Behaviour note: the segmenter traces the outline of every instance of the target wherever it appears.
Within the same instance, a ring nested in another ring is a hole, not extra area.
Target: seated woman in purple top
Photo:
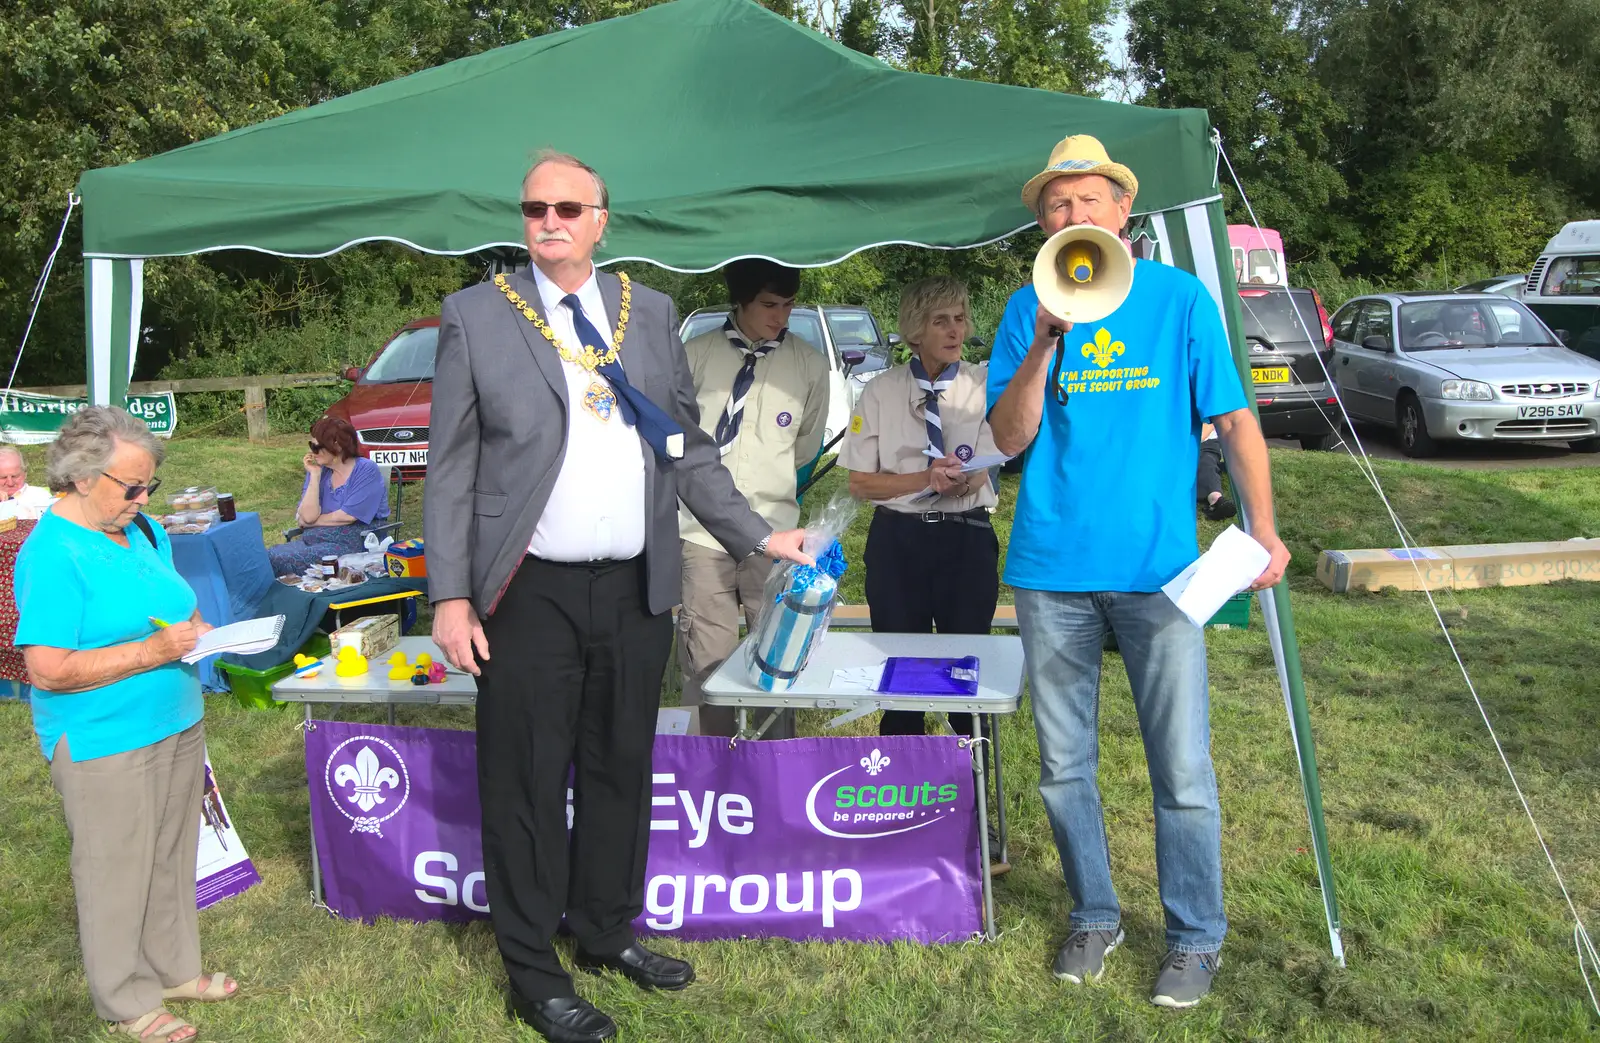
[[[296,514],[296,521],[304,529],[299,539],[267,548],[276,575],[298,574],[327,555],[363,552],[365,534],[388,518],[387,485],[383,472],[368,459],[358,456],[355,430],[346,420],[326,415],[312,425],[310,450],[303,459],[306,472],[304,489]]]

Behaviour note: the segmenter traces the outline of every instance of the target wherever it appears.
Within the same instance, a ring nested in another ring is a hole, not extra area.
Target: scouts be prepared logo
[[[409,775],[403,760],[393,746],[384,740],[370,736],[357,736],[346,740],[332,751],[325,766],[325,786],[334,806],[353,823],[350,832],[364,832],[382,836],[380,826],[400,812],[409,797]]]
[[[777,425],[781,428],[786,428],[792,424],[793,420],[793,415],[789,412],[785,411],[778,414],[776,418]]]
[[[825,835],[845,839],[867,839],[909,832],[952,819],[959,793],[955,783],[937,785],[933,782],[899,776],[890,757],[874,747],[870,754],[819,779],[807,795],[806,814],[812,826]]]

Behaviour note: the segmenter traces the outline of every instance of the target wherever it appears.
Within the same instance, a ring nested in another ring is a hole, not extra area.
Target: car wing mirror
[[[354,366],[350,366],[345,368],[343,375],[346,380],[353,382],[357,381],[361,376],[363,371],[362,367]]]
[[[1570,331],[1565,329],[1558,329],[1553,331],[1555,336],[1559,341],[1563,345],[1570,347],[1572,342],[1572,335]]]
[[[896,333],[890,333],[887,338],[887,343],[891,348],[898,346],[902,343],[902,337]]]
[[[840,350],[840,358],[847,372],[851,369],[864,363],[868,354],[863,350],[853,348]]]
[[[1380,352],[1389,352],[1391,348],[1389,340],[1386,336],[1373,334],[1363,339],[1362,343],[1362,347],[1369,350]]]

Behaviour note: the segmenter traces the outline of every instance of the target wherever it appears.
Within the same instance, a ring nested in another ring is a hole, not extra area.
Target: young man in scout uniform
[[[723,270],[732,308],[725,325],[684,345],[696,392],[702,429],[718,443],[723,465],[753,509],[778,531],[798,526],[797,472],[815,459],[820,449],[828,407],[829,367],[821,349],[788,332],[787,325],[799,285],[799,271],[762,259],[735,260]],[[679,652],[683,671],[683,706],[698,706],[702,734],[733,735],[734,709],[701,705],[702,684],[738,646],[740,607],[750,630],[756,627],[762,607],[762,591],[773,562],[758,554],[736,561],[685,507],[680,513],[683,558],[682,599],[678,623]],[[771,738],[793,738],[793,714],[786,710],[764,735]]]

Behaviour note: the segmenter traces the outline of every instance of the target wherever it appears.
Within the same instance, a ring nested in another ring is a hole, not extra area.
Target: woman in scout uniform
[[[988,634],[998,599],[998,543],[988,513],[998,500],[988,469],[963,470],[968,461],[998,456],[985,416],[985,367],[961,361],[963,345],[972,332],[966,285],[946,276],[917,281],[903,289],[899,309],[900,332],[914,354],[909,363],[892,368],[865,385],[838,460],[850,473],[850,493],[876,505],[865,550],[866,592],[875,632]],[[925,734],[925,714],[913,711],[886,711],[880,724],[880,734]],[[969,715],[953,714],[950,722],[957,733],[972,734]]]

